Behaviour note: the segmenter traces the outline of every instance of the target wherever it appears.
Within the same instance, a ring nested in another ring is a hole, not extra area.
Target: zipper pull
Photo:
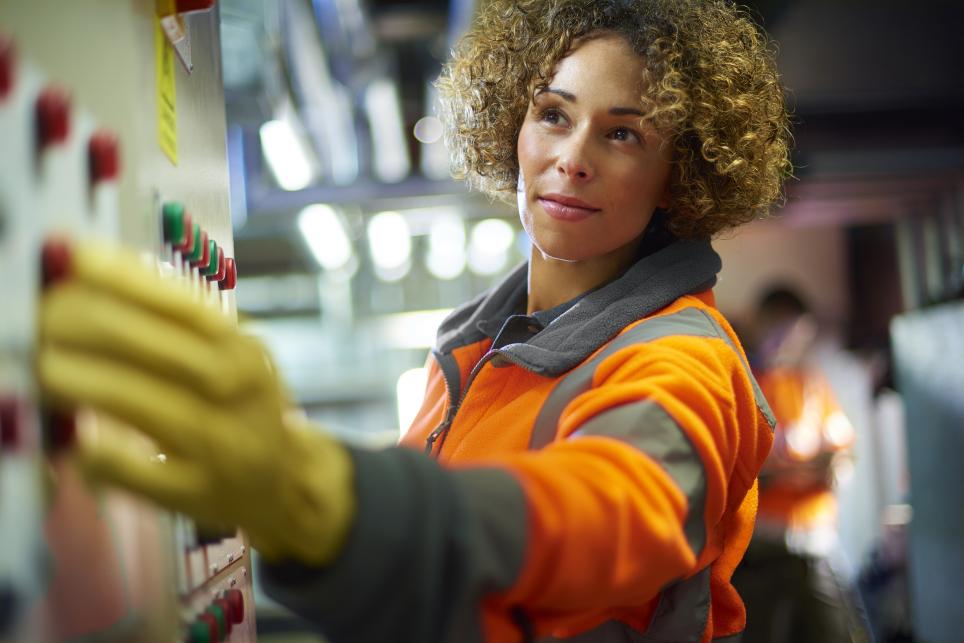
[[[446,418],[428,437],[426,441],[425,454],[431,455],[434,444],[438,439],[447,429],[451,422],[451,418]]]

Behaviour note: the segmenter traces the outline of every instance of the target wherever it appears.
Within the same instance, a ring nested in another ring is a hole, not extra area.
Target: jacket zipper
[[[436,441],[439,441],[437,451],[433,454],[437,458],[440,454],[442,446],[454,419],[462,403],[466,397],[472,382],[485,363],[502,352],[496,349],[485,354],[471,371],[461,396],[450,406],[442,423],[437,426],[427,437],[424,453],[432,455]],[[446,387],[450,400],[454,398],[447,378],[445,378]]]

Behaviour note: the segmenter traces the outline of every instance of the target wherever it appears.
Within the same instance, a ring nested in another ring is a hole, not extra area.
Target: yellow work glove
[[[201,526],[237,525],[245,530],[254,546],[270,559],[292,558],[311,564],[325,564],[339,553],[355,516],[352,459],[340,441],[302,424],[286,421],[286,397],[261,343],[240,333],[224,315],[195,299],[184,285],[161,278],[130,250],[85,241],[71,247],[67,277],[47,288],[40,299],[37,370],[41,391],[56,407],[67,410],[88,406],[153,439],[163,459],[132,446],[136,442],[111,431],[79,435],[79,463],[92,478],[126,488],[194,518]]]

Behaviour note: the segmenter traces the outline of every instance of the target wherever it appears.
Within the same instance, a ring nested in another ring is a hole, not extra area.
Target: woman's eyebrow
[[[569,102],[573,103],[577,103],[577,98],[573,93],[557,88],[547,87],[536,92],[536,97],[544,93],[548,93],[556,95]],[[608,110],[609,114],[616,116],[643,116],[643,112],[637,108],[631,107],[613,107]]]
[[[577,99],[575,95],[570,92],[558,88],[546,87],[536,92],[536,97],[544,93],[549,93],[560,96],[560,97],[569,102],[576,103]]]
[[[644,115],[643,112],[636,108],[628,107],[614,107],[609,110],[609,114],[618,116],[629,115],[642,117]]]

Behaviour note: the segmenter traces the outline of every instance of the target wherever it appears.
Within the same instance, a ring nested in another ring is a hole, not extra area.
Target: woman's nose
[[[591,179],[594,174],[586,149],[586,143],[581,137],[573,135],[563,146],[557,159],[556,166],[558,172],[573,181],[585,182]]]

